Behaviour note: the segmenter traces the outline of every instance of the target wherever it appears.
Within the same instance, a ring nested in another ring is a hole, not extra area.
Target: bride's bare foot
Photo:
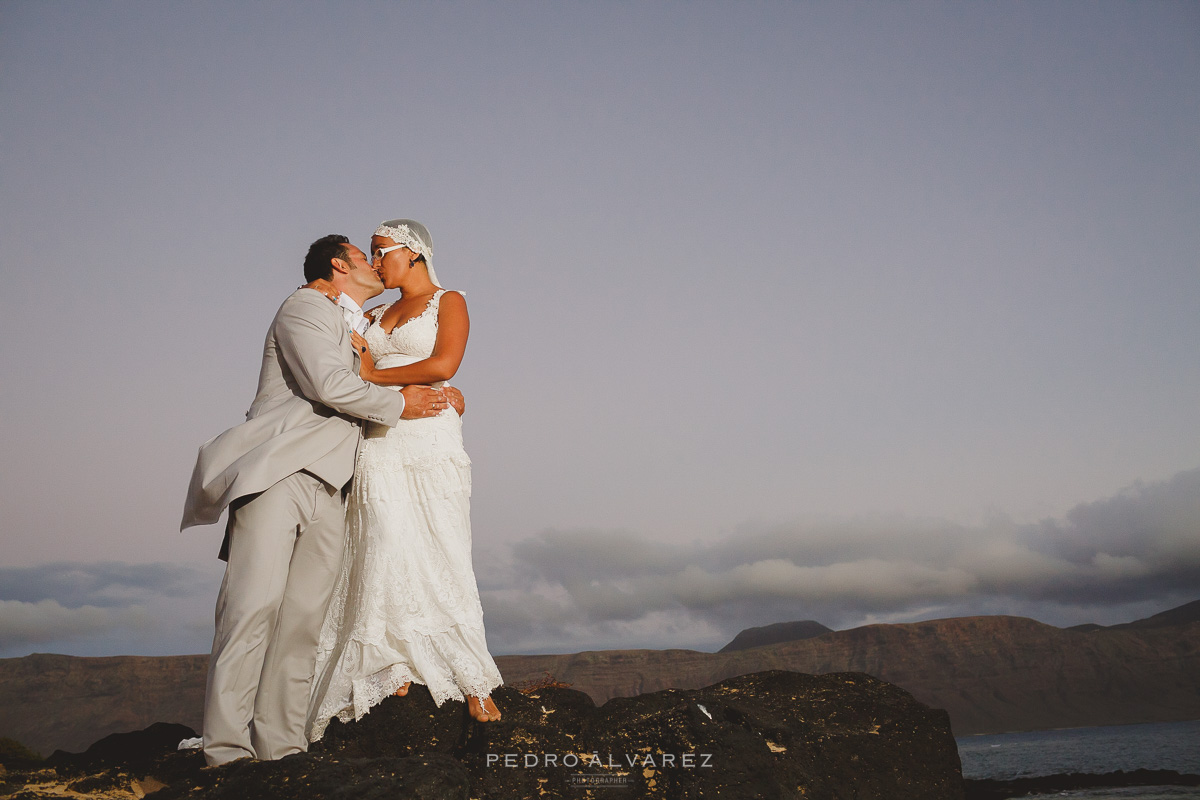
[[[407,695],[412,682],[406,682],[401,686],[394,692],[394,696],[402,697]]]
[[[479,698],[472,696],[468,696],[468,707],[470,715],[476,720],[481,722],[496,721],[501,718],[501,713],[490,696],[484,698],[482,707]]]

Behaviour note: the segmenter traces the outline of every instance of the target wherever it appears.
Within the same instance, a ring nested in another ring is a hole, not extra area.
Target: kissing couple
[[[394,218],[379,225],[371,238],[371,260],[344,236],[328,235],[311,244],[303,265],[306,283],[284,301],[267,331],[257,392],[245,421],[202,444],[190,482],[181,527],[215,523],[227,506],[229,515],[220,557],[228,562],[216,605],[215,632],[207,679],[202,740],[210,766],[246,757],[275,759],[304,750],[321,737],[331,719],[357,720],[389,695],[404,695],[413,681],[426,685],[439,707],[448,699],[466,700],[471,718],[484,723],[501,717],[489,693],[503,682],[486,643],[481,607],[471,559],[470,464],[462,442],[463,394],[446,384],[461,365],[470,323],[463,293],[442,289],[433,268],[432,240],[424,224]],[[363,304],[387,289],[400,289],[400,298],[363,313]]]

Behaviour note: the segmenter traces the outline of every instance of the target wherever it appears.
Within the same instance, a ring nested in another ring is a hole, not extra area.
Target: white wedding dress
[[[469,502],[471,490],[470,461],[463,447],[461,419],[451,407],[434,418],[401,421],[394,428],[367,422],[347,503],[347,546],[342,568],[321,632],[307,726],[308,741],[320,740],[331,718],[356,721],[407,681],[426,685],[437,704],[469,695],[484,698],[503,681],[487,648],[479,596],[472,565]],[[436,340],[439,301],[445,290],[437,291],[422,314],[387,332],[378,324],[387,305],[373,310],[366,337],[378,368],[407,365],[430,357]]]

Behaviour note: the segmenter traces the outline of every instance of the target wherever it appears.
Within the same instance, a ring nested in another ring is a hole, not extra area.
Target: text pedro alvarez
[[[577,767],[624,768],[643,767],[666,768],[711,768],[712,753],[683,752],[679,753],[619,753],[620,759],[608,752],[606,762],[598,752],[587,754],[543,752],[539,753],[486,753],[486,767],[523,768],[550,767]]]

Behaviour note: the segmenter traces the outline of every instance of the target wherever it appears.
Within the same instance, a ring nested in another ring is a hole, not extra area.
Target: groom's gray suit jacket
[[[257,393],[245,421],[202,444],[187,493],[181,528],[216,522],[225,507],[237,498],[262,492],[289,475],[304,469],[334,487],[341,487],[352,478],[362,418],[394,427],[403,413],[404,402],[400,393],[364,382],[358,377],[358,361],[340,308],[317,290],[301,288],[285,299],[269,329],[265,343]]]

